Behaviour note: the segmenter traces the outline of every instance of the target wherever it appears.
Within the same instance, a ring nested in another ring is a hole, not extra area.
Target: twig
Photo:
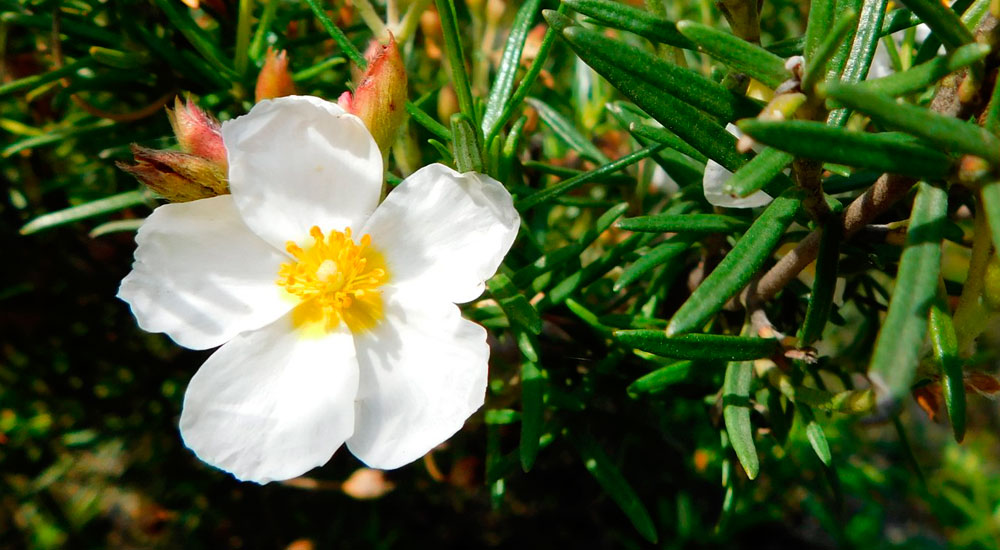
[[[816,258],[820,242],[820,233],[814,230],[760,278],[756,285],[749,286],[740,294],[740,302],[748,308],[770,300]],[[849,238],[891,207],[894,203],[906,195],[916,180],[892,174],[884,174],[862,195],[854,200],[845,211],[841,219],[844,238]],[[983,94],[977,94],[971,101],[961,102],[958,91],[966,72],[948,78],[940,85],[929,108],[941,114],[965,118],[982,110]],[[977,29],[976,36],[982,40],[990,40],[997,27],[997,20],[987,13]],[[994,57],[992,65],[997,63]]]

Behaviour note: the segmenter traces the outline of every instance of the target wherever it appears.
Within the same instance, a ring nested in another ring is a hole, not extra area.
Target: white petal
[[[868,73],[867,79],[875,79],[885,77],[894,72],[891,59],[883,41],[880,39],[877,44]]]
[[[762,206],[771,202],[774,198],[762,191],[758,191],[746,197],[739,197],[725,191],[725,186],[734,174],[713,160],[709,160],[706,166],[703,179],[703,190],[706,201],[715,206],[733,208],[750,208]],[[726,130],[738,138],[742,138],[743,134],[734,124],[727,124]],[[754,150],[759,153],[762,148],[759,144],[755,144]]]
[[[291,309],[295,304],[275,282],[279,267],[288,257],[256,236],[243,222],[230,195],[189,202],[163,205],[154,210],[138,231],[133,271],[121,282],[118,296],[130,305],[140,327],[147,331],[165,333],[182,346],[194,349],[205,349],[220,345],[243,331],[255,329],[273,321]]]
[[[293,328],[290,314],[264,328],[238,336],[215,352],[192,378],[185,395],[180,427],[185,444],[203,461],[229,472],[239,479],[263,483],[295,477],[325,463],[354,431],[354,402],[358,386],[358,370],[353,341],[346,329],[320,337],[305,337]]]
[[[336,104],[309,96],[290,96],[258,103],[248,114],[222,124],[222,134],[228,153],[230,187],[238,208],[251,229],[270,243],[283,249],[289,240],[303,242],[314,224],[325,232],[360,225],[376,207],[382,184],[382,160],[378,147],[360,119],[346,112]]]
[[[414,287],[453,302],[465,302],[478,297],[483,289],[485,280],[492,276],[514,241],[520,221],[510,195],[500,183],[487,176],[471,172],[460,174],[440,164],[433,164],[418,170],[391,192],[365,225],[361,232],[371,235],[373,247],[385,256],[391,284],[398,287]]]
[[[355,335],[361,376],[358,398],[355,434],[347,441],[348,449],[371,468],[390,469],[400,467],[419,458],[459,430],[467,418],[483,404],[486,390],[489,352],[484,328],[461,317],[457,306],[442,300],[411,293],[387,292],[385,296],[385,318],[370,332]]]
[[[773,200],[771,196],[762,191],[758,191],[746,197],[742,198],[724,191],[724,187],[732,177],[732,173],[713,160],[709,160],[706,166],[703,181],[704,196],[709,203],[715,206],[733,208],[751,208],[766,205]]]
[[[659,164],[655,164],[654,171],[651,180],[651,189],[669,196],[676,194],[680,189],[679,185]]]

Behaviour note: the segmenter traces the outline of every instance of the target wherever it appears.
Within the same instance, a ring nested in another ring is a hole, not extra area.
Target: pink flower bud
[[[223,142],[220,123],[213,117],[202,110],[189,100],[184,103],[178,97],[175,101],[175,109],[166,111],[180,146],[183,151],[216,163],[225,170],[227,166],[226,149]]]
[[[339,98],[338,103],[347,111],[359,117],[366,124],[385,158],[397,135],[404,118],[407,95],[407,78],[405,68],[394,38],[390,33],[389,43],[369,49],[370,55],[368,68],[362,77],[353,94],[346,92]]]
[[[185,202],[228,193],[227,174],[225,168],[208,159],[184,152],[151,149],[134,144],[131,147],[136,164],[132,165],[120,162],[116,163],[119,168],[134,176],[142,183],[170,202]]]
[[[278,52],[269,47],[266,56],[265,63],[258,76],[255,91],[255,98],[257,102],[267,99],[287,96],[296,94],[296,89],[288,69],[288,57],[285,49]]]

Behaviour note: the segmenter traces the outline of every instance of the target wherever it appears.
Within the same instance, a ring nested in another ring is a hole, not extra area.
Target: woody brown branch
[[[885,173],[863,194],[854,200],[843,213],[841,221],[844,238],[848,239],[889,209],[893,204],[905,196],[917,180],[911,178]],[[740,302],[747,307],[753,307],[771,299],[806,267],[816,259],[820,242],[820,231],[813,231],[790,252],[784,256],[754,284],[744,289],[740,296]],[[959,89],[968,72],[964,71],[956,75],[946,78],[939,87],[930,106],[931,110],[945,115],[966,118],[983,110],[987,94],[981,90],[973,97],[960,97]],[[976,30],[976,42],[994,44],[997,40],[998,20],[988,13]],[[996,53],[987,58],[988,66],[995,70],[997,63]]]

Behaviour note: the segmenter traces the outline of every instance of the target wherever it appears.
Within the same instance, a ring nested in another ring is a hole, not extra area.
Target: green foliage
[[[1000,31],[988,1],[907,0],[905,10],[884,0],[625,4],[612,0],[268,2],[203,0],[199,9],[174,0],[0,0],[0,169],[7,186],[0,212],[5,258],[0,290],[0,548],[119,547],[168,548],[285,547],[302,538],[323,547],[523,547],[693,547],[994,548],[998,537],[1000,439],[994,428],[998,383],[997,246],[1000,241]],[[356,84],[366,45],[390,30],[399,42],[409,79],[408,119],[386,163],[389,185],[433,161],[494,176],[510,190],[523,221],[515,246],[481,298],[462,306],[464,315],[487,329],[492,352],[486,406],[453,439],[414,465],[386,474],[395,489],[375,502],[353,502],[346,481],[361,465],[345,451],[307,477],[282,485],[247,486],[202,465],[184,448],[175,428],[185,385],[204,356],[140,331],[114,289],[132,261],[133,233],[159,199],[113,165],[130,159],[129,145],[174,147],[163,106],[180,94],[225,121],[248,111],[268,47],[287,50],[297,92],[333,99]],[[708,180],[736,199],[764,190],[775,199],[762,208],[728,208],[709,203],[702,188]],[[867,79],[881,44],[892,60],[893,74]],[[926,24],[932,34],[918,40],[917,24]],[[735,123],[747,136],[732,136],[726,124]],[[720,167],[733,175],[715,182]]]

